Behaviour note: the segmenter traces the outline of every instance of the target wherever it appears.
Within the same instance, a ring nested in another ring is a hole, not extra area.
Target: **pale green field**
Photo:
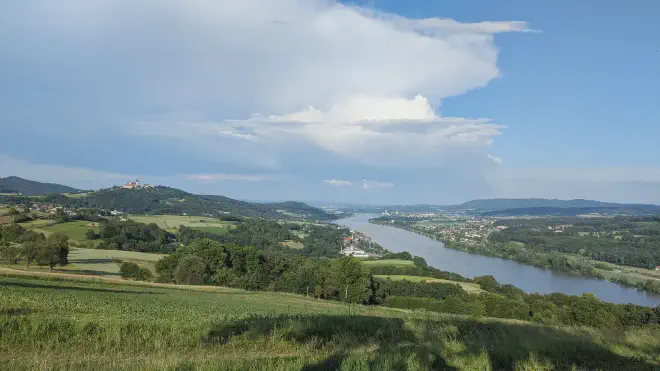
[[[152,216],[131,216],[130,219],[145,224],[153,223],[157,224],[160,228],[170,230],[177,229],[181,225],[193,228],[215,228],[212,230],[207,230],[208,232],[219,233],[235,227],[234,223],[221,220],[209,217],[199,216],[158,215]]]
[[[86,197],[95,192],[88,192],[86,193],[68,193],[62,194],[66,197],[71,198],[81,198]]]
[[[366,265],[371,266],[414,266],[414,262],[409,260],[395,259],[384,259],[382,260],[378,260],[366,261],[362,262]]]
[[[471,283],[460,282],[435,278],[431,277],[414,276],[406,275],[377,275],[374,277],[389,279],[393,281],[405,280],[413,282],[426,282],[458,284],[460,286],[468,293],[473,293],[477,294],[486,291],[481,288],[479,284]]]
[[[41,232],[47,235],[58,232],[66,234],[72,240],[79,242],[87,242],[88,240],[86,234],[90,228],[98,231],[99,224],[97,223],[85,221],[71,221],[73,222],[60,223],[36,228],[32,228],[37,232]]]
[[[302,243],[293,241],[291,240],[286,240],[288,241],[280,242],[281,245],[286,246],[293,249],[303,249],[304,247],[304,245]]]
[[[42,228],[48,225],[57,223],[58,222],[54,220],[38,219],[26,222],[20,223],[21,226],[26,229],[37,228]]]
[[[203,227],[191,227],[193,228],[200,231],[210,233],[218,234],[222,234],[226,233],[230,228],[231,230],[231,225],[225,225],[221,226]]]
[[[119,273],[119,265],[114,259],[125,261],[130,261],[147,268],[154,272],[154,265],[159,260],[166,255],[117,250],[88,249],[82,248],[71,248],[69,255],[69,265],[62,267],[56,267],[55,272],[63,273],[82,274],[89,274],[105,276],[117,276]],[[49,267],[40,267],[32,264],[28,270],[36,272],[49,272]],[[7,265],[8,268],[27,270],[27,266],[23,263],[18,265]]]
[[[298,237],[302,239],[303,239],[308,236],[308,233],[305,232],[300,230],[293,230],[292,233]]]

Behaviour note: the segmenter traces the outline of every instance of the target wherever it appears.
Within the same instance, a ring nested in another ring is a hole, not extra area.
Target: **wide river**
[[[594,293],[600,300],[616,303],[630,303],[653,307],[660,304],[660,295],[646,292],[607,281],[589,277],[573,275],[518,263],[514,261],[472,254],[461,251],[446,248],[443,243],[414,233],[393,227],[371,224],[367,221],[377,216],[372,214],[358,214],[353,217],[338,220],[334,223],[348,227],[352,230],[362,232],[384,247],[393,252],[407,251],[414,255],[423,257],[428,264],[439,269],[456,273],[468,277],[491,275],[495,277],[498,282],[512,284],[527,292],[551,293],[558,292],[573,295],[578,295],[588,292]]]

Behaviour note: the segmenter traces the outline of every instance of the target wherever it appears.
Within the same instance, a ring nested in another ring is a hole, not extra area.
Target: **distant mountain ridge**
[[[522,199],[513,199],[497,198],[495,199],[481,199],[468,201],[456,206],[463,209],[488,210],[501,210],[510,209],[533,208],[615,208],[637,206],[657,206],[646,204],[630,204],[606,202],[582,199],[563,200],[555,199],[534,198]]]
[[[639,215],[656,214],[660,214],[660,206],[648,204],[630,204],[605,202],[581,199],[566,200],[533,198],[528,199],[488,199],[474,200],[450,207],[455,210],[469,210],[475,213],[486,216],[521,216],[525,215],[532,216],[572,216],[588,214],[604,214],[608,215],[617,214]]]
[[[0,178],[0,193],[19,193],[30,196],[35,196],[51,194],[70,193],[76,193],[83,192],[82,190],[71,187],[53,183],[45,183],[29,180],[14,176],[8,176],[10,177]]]

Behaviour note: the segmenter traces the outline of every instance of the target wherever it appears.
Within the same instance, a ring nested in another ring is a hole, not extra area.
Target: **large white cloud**
[[[0,5],[0,46],[6,52],[9,77],[18,84],[32,78],[35,90],[57,91],[56,97],[31,94],[0,92],[12,96],[4,112],[8,118],[24,120],[35,112],[48,113],[49,120],[34,119],[24,125],[50,126],[57,121],[59,130],[106,131],[172,136],[191,143],[190,149],[201,156],[220,155],[218,148],[238,149],[248,155],[236,157],[238,162],[263,163],[265,167],[278,168],[277,151],[294,148],[290,142],[311,145],[336,155],[370,164],[442,163],[448,153],[456,156],[489,145],[501,127],[483,119],[444,118],[437,111],[443,99],[483,86],[499,75],[494,33],[530,31],[525,21],[464,23],[444,18],[414,19],[326,0],[278,0],[208,1],[137,0],[132,2],[65,0],[59,2],[30,0]],[[15,113],[27,104],[37,109]]]

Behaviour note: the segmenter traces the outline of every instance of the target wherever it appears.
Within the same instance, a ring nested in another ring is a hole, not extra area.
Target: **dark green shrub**
[[[122,262],[120,268],[120,274],[123,279],[128,279],[144,281],[150,281],[153,277],[151,271],[146,268],[141,267],[135,263],[131,262]]]

